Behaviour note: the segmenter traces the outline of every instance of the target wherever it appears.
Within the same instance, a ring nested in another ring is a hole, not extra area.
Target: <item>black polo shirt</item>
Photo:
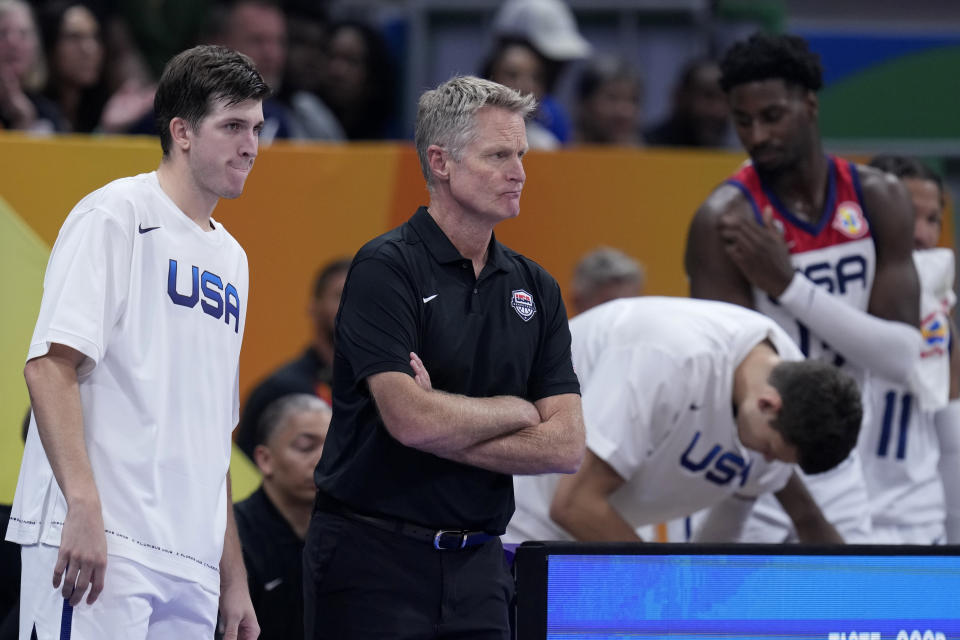
[[[315,478],[319,489],[358,511],[397,518],[431,528],[458,528],[502,533],[514,510],[512,476],[454,462],[405,446],[391,436],[382,423],[365,381],[371,375],[389,370],[412,374],[408,354],[415,351],[423,360],[435,389],[475,397],[514,395],[531,401],[566,393],[579,393],[579,385],[571,364],[569,326],[558,283],[539,265],[491,239],[487,263],[477,279],[470,261],[461,255],[422,206],[407,223],[369,242],[357,253],[349,270],[337,319],[333,388],[333,417]]]
[[[234,512],[248,578],[249,591],[261,630],[260,640],[285,640],[304,637],[303,622],[304,612],[302,557],[304,543],[272,503],[261,486],[248,498],[234,505]]]

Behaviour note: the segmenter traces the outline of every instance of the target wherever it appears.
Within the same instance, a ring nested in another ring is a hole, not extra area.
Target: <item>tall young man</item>
[[[906,191],[892,176],[824,154],[819,134],[817,90],[821,87],[821,66],[803,39],[794,36],[758,34],[731,47],[721,62],[721,83],[730,101],[735,130],[751,161],[711,194],[696,214],[689,231],[686,260],[692,296],[723,300],[754,308],[777,320],[807,356],[845,367],[862,383],[868,371],[907,383],[919,356],[918,281],[912,258],[913,217]],[[869,541],[870,529],[865,486],[857,458],[832,472],[808,478],[811,491],[833,524],[848,541]],[[772,511],[750,535],[753,540],[780,541],[792,538],[784,514]]]
[[[115,181],[80,200],[63,224],[48,263],[40,312],[24,369],[35,417],[29,433],[7,538],[23,545],[20,638],[27,639],[34,628],[38,638],[161,638],[212,637],[219,607],[227,638],[255,638],[259,631],[250,601],[229,495],[230,434],[238,419],[238,364],[248,296],[247,258],[239,244],[211,215],[220,198],[238,198],[257,155],[263,99],[270,91],[248,58],[225,48],[206,46],[185,51],[168,62],[154,98],[163,156],[157,171]]]

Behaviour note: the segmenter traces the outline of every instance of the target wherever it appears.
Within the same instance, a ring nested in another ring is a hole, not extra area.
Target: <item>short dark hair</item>
[[[224,101],[228,107],[247,100],[262,100],[270,94],[269,88],[249,57],[224,47],[213,45],[201,45],[179,53],[167,63],[161,76],[154,99],[154,110],[164,156],[168,155],[173,142],[168,126],[174,117],[181,117],[195,129],[210,111],[214,101]]]
[[[899,178],[913,178],[935,182],[942,195],[943,189],[943,181],[941,176],[927,165],[915,158],[893,154],[879,154],[871,159],[869,166],[876,168],[887,173],[891,173]]]
[[[751,82],[773,79],[781,79],[789,85],[798,86],[811,91],[818,91],[822,86],[822,68],[818,54],[810,51],[807,42],[799,36],[756,33],[746,40],[737,42],[728,49],[720,64],[722,74],[720,82],[723,90],[728,93],[733,87]]]
[[[334,276],[348,271],[353,258],[342,257],[334,260],[321,267],[314,280],[312,290],[314,299],[320,297],[324,292],[329,282]]]
[[[856,444],[862,420],[862,407],[859,387],[850,376],[831,364],[812,360],[780,362],[771,372],[768,381],[780,394],[782,402],[778,416],[771,423],[787,442],[797,448],[799,467],[807,474],[820,473],[834,468],[847,457]]]

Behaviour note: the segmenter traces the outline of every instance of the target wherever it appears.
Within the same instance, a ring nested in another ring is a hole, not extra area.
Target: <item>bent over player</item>
[[[731,304],[680,298],[643,297],[610,301],[575,317],[570,324],[574,365],[580,379],[588,450],[580,470],[574,476],[515,477],[516,512],[508,527],[506,541],[513,543],[531,540],[633,541],[638,539],[637,527],[686,515],[719,504],[697,534],[699,540],[727,541],[735,539],[757,496],[774,490],[806,542],[840,542],[838,534],[824,518],[794,472],[792,462],[811,474],[829,470],[845,458],[856,443],[861,417],[859,393],[853,380],[830,365],[802,361],[802,354],[775,322],[759,314]]]
[[[49,259],[39,316],[29,350],[25,375],[34,409],[7,538],[23,545],[20,638],[26,640],[34,628],[39,639],[213,638],[219,605],[226,638],[253,638],[260,633],[250,600],[229,495],[230,434],[238,419],[238,363],[248,297],[248,259],[237,241],[211,215],[220,198],[238,198],[257,154],[263,99],[270,91],[248,58],[222,47],[201,46],[178,54],[165,68],[154,99],[163,156],[157,171],[115,181],[81,199],[65,220]]]

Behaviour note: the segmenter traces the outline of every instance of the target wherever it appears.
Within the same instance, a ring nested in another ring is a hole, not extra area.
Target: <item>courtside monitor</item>
[[[514,566],[517,588],[516,633],[518,640],[760,639],[775,640],[960,640],[960,546],[923,547],[854,545],[831,547],[796,545],[735,545],[526,543],[517,549]]]

